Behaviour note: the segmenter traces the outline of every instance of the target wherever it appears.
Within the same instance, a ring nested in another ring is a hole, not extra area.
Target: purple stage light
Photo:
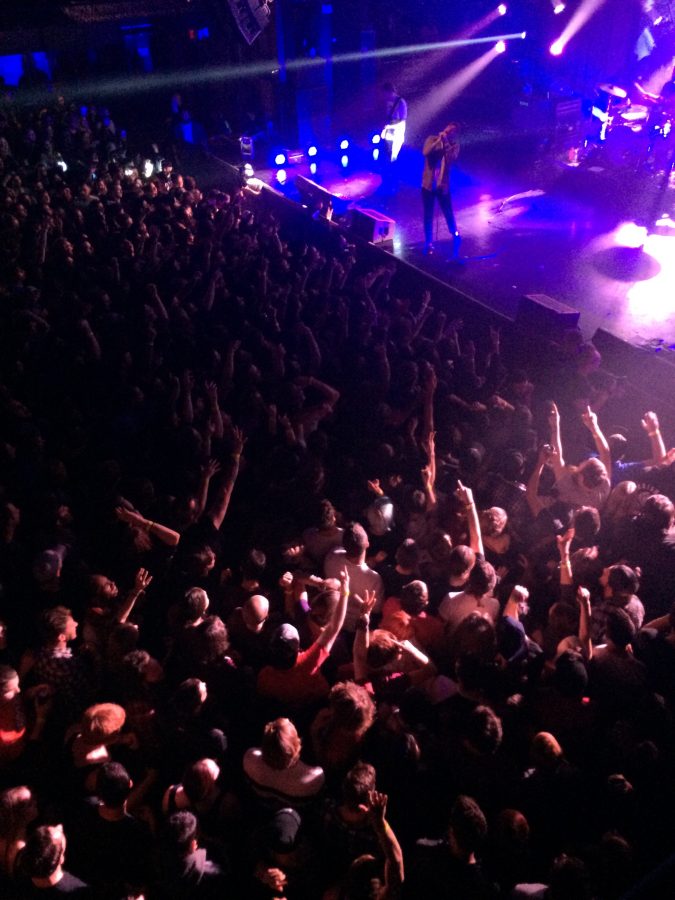
[[[564,49],[564,45],[562,41],[558,40],[551,44],[549,50],[550,54],[554,56],[558,56],[562,55]]]

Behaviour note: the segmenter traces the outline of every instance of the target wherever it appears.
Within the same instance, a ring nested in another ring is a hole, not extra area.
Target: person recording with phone
[[[422,178],[422,193],[424,224],[424,255],[433,254],[433,222],[436,199],[437,200],[445,218],[449,232],[453,239],[453,257],[458,257],[460,237],[452,205],[450,182],[451,167],[459,154],[459,128],[457,123],[449,123],[440,133],[427,137],[423,146],[424,166]]]

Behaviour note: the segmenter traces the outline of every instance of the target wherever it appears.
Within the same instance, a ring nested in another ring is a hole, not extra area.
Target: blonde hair
[[[81,728],[82,737],[89,742],[106,743],[116,736],[122,729],[126,720],[126,713],[123,707],[113,703],[101,703],[90,706],[83,714]]]

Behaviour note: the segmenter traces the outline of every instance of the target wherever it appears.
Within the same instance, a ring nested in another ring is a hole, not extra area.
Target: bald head
[[[256,594],[248,598],[245,602],[242,608],[243,620],[248,630],[257,633],[261,631],[269,614],[269,602],[267,598],[262,595]]]

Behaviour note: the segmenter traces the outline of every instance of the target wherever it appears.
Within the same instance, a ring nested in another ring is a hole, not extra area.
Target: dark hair
[[[631,618],[625,610],[618,608],[614,609],[610,609],[607,614],[606,627],[607,638],[616,646],[622,649],[629,645],[635,638],[636,630]]]
[[[68,621],[72,616],[71,610],[61,605],[43,611],[40,617],[40,631],[45,641],[50,642],[55,641],[66,629]]]
[[[242,577],[247,580],[259,580],[264,574],[267,564],[267,558],[263,551],[256,549],[250,549],[242,564],[241,569]]]
[[[198,649],[199,660],[202,665],[206,665],[220,661],[229,648],[229,636],[227,627],[219,615],[207,616],[199,628]]]
[[[198,824],[197,819],[192,812],[185,810],[172,813],[168,818],[164,833],[165,840],[171,850],[173,849],[182,855],[187,854],[191,848],[192,842],[197,838]]]
[[[462,852],[468,854],[472,853],[479,849],[487,835],[487,821],[478,803],[468,796],[460,795],[453,805],[450,815],[449,829],[457,845]]]
[[[403,568],[410,569],[415,569],[419,563],[419,549],[414,539],[408,538],[400,544],[396,551],[395,557],[397,564]]]
[[[552,900],[584,900],[591,897],[590,881],[589,874],[585,865],[580,859],[563,854],[557,857],[552,865],[547,896]]]
[[[639,578],[636,572],[627,565],[619,564],[610,567],[608,575],[608,584],[614,595],[627,600],[636,593],[639,587]]]
[[[426,584],[420,580],[416,580],[404,585],[401,591],[401,607],[403,611],[412,616],[416,616],[426,608],[428,604],[428,589]]]
[[[350,522],[345,527],[343,538],[343,547],[348,557],[360,555],[368,546],[368,538],[365,529],[357,522]]]
[[[182,784],[184,790],[192,804],[197,803],[203,799],[212,785],[212,778],[208,764],[209,760],[205,759],[201,759],[191,763],[187,766],[183,774]]]
[[[396,659],[400,651],[399,643],[395,637],[391,632],[381,629],[377,629],[370,635],[370,643],[367,652],[367,663],[374,669],[379,669]]]
[[[578,542],[584,546],[593,546],[597,541],[601,523],[599,513],[596,508],[588,506],[582,506],[574,512],[574,521],[575,537]]]
[[[675,516],[675,507],[673,503],[667,496],[660,494],[655,494],[648,497],[643,504],[641,512],[641,519],[652,528],[660,530],[667,530],[671,525]]]
[[[470,745],[474,749],[480,754],[486,756],[493,756],[500,747],[503,735],[502,724],[500,719],[494,711],[488,706],[478,706],[471,713],[467,719],[463,735]]]
[[[200,688],[200,680],[197,678],[188,678],[181,682],[173,693],[171,703],[173,713],[179,718],[191,717],[196,714],[202,704],[202,700]]]
[[[465,588],[466,592],[478,596],[486,594],[493,590],[496,584],[497,578],[496,573],[493,566],[485,560],[477,559],[471,571]]]
[[[602,573],[603,567],[599,555],[598,547],[582,547],[572,553],[571,558],[571,563],[574,581],[576,583],[590,588],[594,587]]]
[[[475,552],[471,548],[466,545],[458,545],[453,547],[449,556],[449,575],[458,577],[471,570],[475,564],[476,560]]]
[[[334,723],[342,727],[354,730],[359,730],[369,727],[375,716],[375,705],[370,695],[366,689],[352,681],[336,683],[330,690],[328,701],[333,714]]]
[[[370,763],[358,762],[351,768],[342,781],[341,790],[343,800],[349,807],[355,807],[368,802],[370,792],[376,788],[376,770]]]
[[[180,612],[185,623],[195,622],[202,617],[208,608],[209,604],[208,596],[205,590],[199,587],[192,587],[186,591],[179,605]]]
[[[319,505],[319,508],[317,516],[317,524],[319,528],[324,528],[334,521],[336,515],[336,511],[332,503],[327,499],[322,499]]]
[[[20,862],[22,870],[31,878],[48,878],[55,872],[61,862],[63,851],[63,841],[56,841],[50,826],[46,825],[37,827],[28,837],[26,843],[21,853]]]
[[[128,798],[131,792],[132,784],[129,774],[122,764],[115,762],[109,762],[99,768],[96,775],[96,793],[99,798],[107,807],[120,807]]]
[[[327,624],[334,612],[339,602],[339,592],[335,590],[324,590],[319,593],[309,600],[310,618],[320,625]]]

